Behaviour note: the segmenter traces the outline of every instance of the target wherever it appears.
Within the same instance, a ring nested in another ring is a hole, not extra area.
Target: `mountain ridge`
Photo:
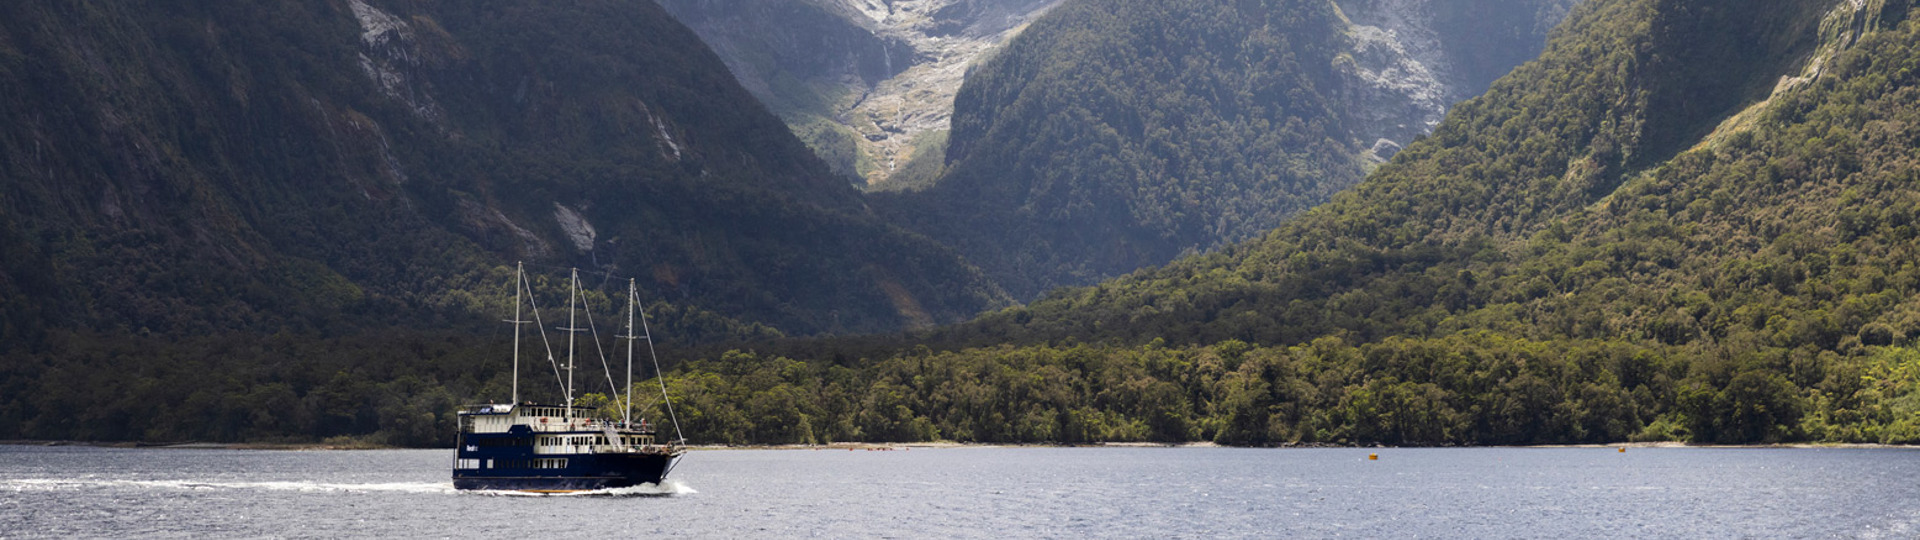
[[[1029,300],[1058,285],[1081,285],[1251,238],[1359,181],[1381,156],[1425,131],[1447,104],[1441,96],[1467,92],[1465,75],[1421,79],[1431,86],[1400,84],[1408,76],[1430,72],[1399,32],[1422,33],[1437,41],[1466,38],[1434,34],[1431,24],[1386,19],[1436,19],[1437,4],[1392,3],[1363,24],[1344,14],[1339,3],[1313,0],[1195,3],[1153,6],[1092,0],[1074,0],[1056,7],[974,72],[958,95],[944,174],[931,188],[876,196],[876,206],[899,222],[954,246],[1020,299]],[[1556,0],[1498,0],[1475,5],[1503,7],[1501,14],[1520,13],[1529,29],[1563,3]],[[1502,45],[1536,51],[1545,38],[1535,35]]]
[[[57,287],[8,295],[10,310],[31,308],[57,325],[167,334],[351,325],[348,316],[423,317],[436,326],[464,316],[469,293],[504,285],[503,262],[515,259],[636,276],[652,297],[795,333],[875,331],[961,319],[1000,301],[993,287],[945,248],[887,224],[744,91],[694,35],[651,4],[594,3],[563,8],[413,1],[401,12],[381,2],[348,0],[304,6],[266,5],[226,13],[214,7],[161,14],[139,6],[55,6],[34,2],[9,6],[3,81],[17,91],[0,105],[16,126],[0,137],[9,184],[6,214],[27,260],[51,259],[56,269],[8,271],[52,276]]]

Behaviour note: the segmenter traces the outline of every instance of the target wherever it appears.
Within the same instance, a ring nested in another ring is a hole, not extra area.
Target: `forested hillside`
[[[924,336],[927,348],[880,354],[883,344],[805,344],[779,352],[814,363],[709,367],[728,376],[683,379],[701,411],[788,395],[807,405],[815,435],[998,440],[1210,440],[1244,444],[1286,443],[1503,444],[1667,440],[1732,443],[1799,441],[1920,442],[1920,237],[1920,29],[1907,2],[1725,2],[1714,0],[1598,0],[1582,5],[1541,56],[1452,113],[1434,135],[1412,145],[1359,186],[1257,240],[1093,287],[1060,291],[1043,301]],[[714,421],[699,425],[731,437],[745,424]]]
[[[1516,289],[1460,272],[1479,259],[1517,257],[1509,251],[1574,214],[1618,206],[1617,187],[1668,160],[1743,107],[1765,97],[1780,77],[1798,73],[1814,50],[1823,13],[1830,7],[1783,1],[1777,10],[1693,9],[1695,3],[1601,2],[1586,4],[1542,57],[1495,84],[1485,96],[1459,105],[1433,135],[1402,152],[1362,184],[1257,240],[1085,289],[1058,291],[1048,300],[956,328],[957,333],[1003,325],[987,333],[1043,340],[1064,338],[1141,340],[1164,335],[1200,342],[1236,338],[1260,342],[1299,343],[1324,335],[1349,334],[1366,341],[1421,331],[1438,322],[1428,312],[1472,307],[1470,291],[1510,292]],[[1691,141],[1673,132],[1695,133]]]
[[[186,9],[99,3],[17,2],[0,9],[0,171],[4,176],[6,345],[12,347],[47,329],[91,329],[118,335],[174,336],[283,329],[346,332],[361,323],[439,328],[474,315],[474,295],[498,296],[509,262],[520,258],[550,273],[569,267],[641,280],[647,297],[790,333],[880,331],[963,319],[1000,302],[997,290],[943,246],[885,224],[744,91],[694,35],[649,2],[593,2],[540,6],[490,2],[374,2],[348,1],[197,5]]]
[[[1073,0],[1060,4],[973,73],[958,96],[943,175],[932,188],[875,199],[898,221],[952,245],[1024,301],[1058,285],[1081,285],[1255,236],[1359,181],[1376,160],[1431,128],[1453,101],[1472,95],[1503,72],[1491,64],[1528,59],[1545,41],[1537,30],[1557,21],[1563,1],[1513,0],[1475,3],[1491,32],[1454,23],[1458,13],[1418,3],[1303,0],[1160,2]],[[1453,69],[1452,50],[1459,49],[1460,69]]]
[[[430,394],[457,401],[487,397],[459,380],[505,381],[504,362],[482,363],[480,352],[442,366],[452,341],[507,358],[500,336],[514,260],[525,260],[553,309],[567,268],[581,267],[590,288],[611,292],[636,277],[663,339],[681,343],[837,332],[871,332],[957,321],[1002,304],[1004,295],[948,248],[887,224],[746,92],[696,37],[651,2],[597,1],[563,3],[334,0],[179,4],[28,1],[0,5],[0,388],[0,437],[131,439],[315,438],[380,431],[395,443],[423,444],[390,418],[451,419],[451,408],[411,401]],[[194,420],[175,430],[151,424],[163,416]],[[395,402],[416,404],[381,417],[372,411]]]

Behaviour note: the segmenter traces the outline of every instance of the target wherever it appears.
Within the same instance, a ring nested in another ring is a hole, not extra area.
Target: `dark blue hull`
[[[621,437],[617,433],[610,435],[605,431],[563,431],[536,433],[526,426],[515,425],[505,433],[461,433],[452,476],[456,489],[547,491],[576,491],[621,488],[660,483],[670,470],[679,452],[675,449],[644,444],[636,446],[613,446],[604,444],[608,437]],[[552,450],[580,448],[579,453],[543,453],[538,448]]]
[[[673,458],[664,454],[582,454],[578,455],[552,456],[566,459],[568,465],[564,468],[533,469],[529,468],[495,468],[455,471],[453,479],[455,488],[465,490],[575,491],[621,488],[660,483],[671,466]]]

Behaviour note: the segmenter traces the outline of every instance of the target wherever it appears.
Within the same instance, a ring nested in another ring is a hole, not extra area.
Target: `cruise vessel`
[[[616,336],[628,343],[625,394],[615,396],[613,403],[622,413],[604,416],[598,408],[522,402],[519,390],[519,355],[522,326],[542,323],[522,266],[516,268],[515,319],[507,321],[515,326],[512,401],[506,404],[469,405],[459,410],[458,443],[452,474],[457,490],[507,490],[546,493],[559,493],[620,488],[662,483],[684,452],[684,445],[666,388],[634,283],[630,279],[626,335]],[[590,332],[611,388],[613,377],[588,310],[588,328],[580,328],[576,317],[583,299],[577,269],[570,278],[568,327],[556,329],[567,333],[567,352],[564,366],[553,354],[543,326],[540,335],[565,401],[574,404],[575,336]],[[644,341],[652,360],[662,399],[673,428],[673,438],[663,439],[650,422],[633,418],[633,359],[636,343]],[[522,320],[522,306],[531,306],[532,321]]]

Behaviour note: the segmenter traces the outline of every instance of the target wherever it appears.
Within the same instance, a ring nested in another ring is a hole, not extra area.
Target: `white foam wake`
[[[288,481],[262,482],[231,482],[188,480],[129,480],[86,478],[57,478],[53,479],[16,479],[0,480],[0,491],[72,491],[103,488],[136,488],[192,490],[252,490],[293,491],[315,493],[399,493],[444,494],[460,493],[450,483],[331,483]],[[645,484],[629,487],[552,494],[515,491],[475,490],[466,493],[500,496],[534,496],[637,497],[682,495],[699,493],[691,487],[677,480],[669,480],[661,484]]]
[[[185,480],[124,480],[81,478],[67,479],[15,479],[0,481],[0,488],[16,491],[64,491],[97,488],[125,487],[192,490],[219,490],[223,489],[320,492],[452,493],[454,489],[451,483],[374,483],[354,484],[287,481],[275,482],[228,482]]]

